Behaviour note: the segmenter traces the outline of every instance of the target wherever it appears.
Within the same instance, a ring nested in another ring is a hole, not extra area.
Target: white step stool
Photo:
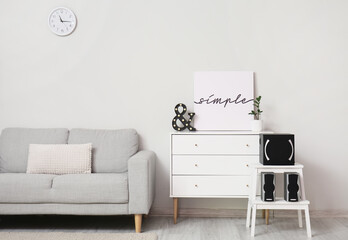
[[[303,228],[302,227],[302,210],[306,211],[305,212],[307,235],[310,239],[312,235],[311,231],[309,211],[309,207],[310,201],[306,200],[304,184],[303,175],[303,164],[288,165],[284,166],[274,165],[268,165],[257,164],[249,166],[253,168],[252,176],[251,189],[249,196],[247,215],[246,227],[250,228],[250,215],[252,210],[251,231],[251,236],[255,236],[256,209],[277,209],[294,210],[298,210],[298,215],[299,227]],[[263,172],[283,173],[286,172],[295,172],[299,174],[300,185],[301,193],[301,200],[297,202],[288,202],[283,199],[277,199],[273,202],[266,202],[261,200],[261,198],[256,195],[258,183],[258,174],[261,174]]]

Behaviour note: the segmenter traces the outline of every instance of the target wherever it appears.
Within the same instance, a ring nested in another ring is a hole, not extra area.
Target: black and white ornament
[[[176,130],[178,131],[182,131],[186,129],[186,128],[190,131],[196,131],[196,129],[192,126],[191,126],[193,118],[195,114],[196,113],[188,113],[189,117],[188,121],[184,116],[185,112],[186,114],[187,109],[186,105],[182,103],[180,103],[175,106],[174,111],[176,115],[173,119],[172,123],[172,127]],[[180,121],[182,126],[178,126],[178,120]],[[183,110],[181,111],[180,112],[180,107]]]

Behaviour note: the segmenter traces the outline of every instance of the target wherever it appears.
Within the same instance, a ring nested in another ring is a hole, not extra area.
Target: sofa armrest
[[[155,192],[155,166],[156,156],[154,152],[150,151],[143,151],[138,152],[134,155],[128,160],[128,172],[129,194],[129,214],[148,214],[152,204],[154,198]]]

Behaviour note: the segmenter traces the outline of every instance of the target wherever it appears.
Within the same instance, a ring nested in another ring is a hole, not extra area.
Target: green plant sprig
[[[260,116],[263,111],[260,110],[260,106],[261,96],[258,96],[255,100],[254,98],[254,102],[253,106],[256,108],[253,110],[252,109],[250,113],[247,114],[251,115],[254,115],[254,118],[257,120],[261,119],[260,118]]]

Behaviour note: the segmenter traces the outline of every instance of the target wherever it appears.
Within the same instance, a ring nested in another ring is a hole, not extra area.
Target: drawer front
[[[259,155],[259,135],[172,135],[172,154],[252,154]]]
[[[173,193],[172,191],[173,196],[236,196],[247,196],[249,193],[249,188],[250,176],[173,176],[172,187]]]
[[[172,155],[172,174],[180,174],[201,175],[205,174],[218,175],[251,175],[251,170],[250,165],[253,164],[258,163],[260,157],[256,156],[222,156],[210,155],[212,156],[204,155]]]

